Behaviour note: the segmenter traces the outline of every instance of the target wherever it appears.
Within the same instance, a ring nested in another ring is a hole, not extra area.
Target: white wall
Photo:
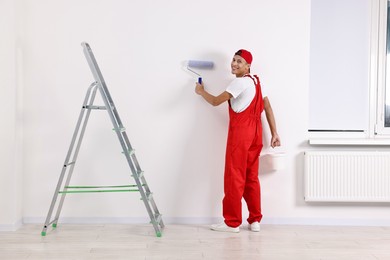
[[[80,46],[81,41],[89,42],[94,52],[137,154],[160,210],[166,218],[200,218],[219,217],[221,213],[224,155],[228,121],[226,105],[216,108],[210,106],[194,93],[194,79],[182,70],[181,63],[187,59],[213,60],[216,65],[215,71],[205,72],[204,79],[209,90],[216,94],[224,90],[232,76],[229,71],[230,61],[234,52],[240,48],[250,49],[255,57],[253,71],[257,71],[269,87],[279,126],[291,166],[295,163],[296,147],[305,137],[305,124],[293,132],[302,134],[299,139],[289,138],[287,131],[288,115],[283,115],[286,109],[302,114],[306,106],[305,101],[297,106],[292,98],[302,96],[294,89],[301,89],[304,94],[307,88],[307,78],[309,6],[307,1],[294,2],[284,1],[245,1],[239,5],[251,7],[239,12],[235,1],[227,1],[223,4],[206,1],[82,1],[39,1],[25,4],[25,47],[24,51],[25,77],[25,170],[24,217],[29,218],[45,216],[65,156],[85,92],[92,79]],[[106,115],[94,114],[87,131],[74,177],[74,183],[120,184],[131,178]],[[68,196],[62,217],[145,217],[145,210],[137,195],[129,194]],[[265,212],[272,212],[273,199],[280,200],[273,190],[281,188],[279,183],[283,180],[283,190],[293,192],[295,178],[294,171],[263,176]],[[298,59],[300,70],[296,70]]]
[[[265,159],[260,173],[264,219],[264,223],[332,223],[359,218],[364,222],[374,219],[387,219],[390,213],[380,205],[367,206],[311,205],[303,202],[302,171],[302,152],[307,148],[310,14],[310,0],[287,1],[254,0],[214,2],[210,1],[118,1],[58,1],[38,0],[33,2],[25,1],[20,9],[23,19],[23,71],[24,87],[21,97],[23,101],[23,217],[25,222],[42,222],[46,216],[87,87],[93,80],[82,52],[81,42],[86,41],[91,45],[147,179],[159,208],[167,222],[207,222],[220,218],[223,187],[224,155],[228,121],[226,104],[214,109],[194,93],[194,79],[182,69],[181,64],[186,59],[214,60],[215,70],[203,72],[206,87],[214,94],[221,93],[232,78],[229,71],[231,57],[236,50],[243,48],[251,50],[254,56],[252,71],[259,74],[269,91],[283,145],[281,149],[287,153],[286,170],[274,172],[267,171]],[[73,184],[123,184],[131,179],[125,160],[105,112],[95,112],[91,117],[72,181]],[[69,221],[97,220],[128,221],[147,217],[145,209],[137,194],[110,194],[68,195],[61,215]],[[269,131],[266,131],[264,154],[269,152]]]
[[[23,138],[22,134],[21,111],[22,106],[21,101],[21,89],[22,83],[18,77],[17,72],[19,67],[18,58],[18,36],[16,28],[18,27],[17,16],[16,10],[18,5],[18,1],[6,0],[0,2],[0,33],[1,37],[0,46],[0,55],[1,59],[0,66],[0,88],[1,92],[0,97],[0,102],[1,106],[0,113],[1,122],[0,133],[0,204],[1,211],[0,216],[0,230],[15,230],[22,222],[22,144]]]

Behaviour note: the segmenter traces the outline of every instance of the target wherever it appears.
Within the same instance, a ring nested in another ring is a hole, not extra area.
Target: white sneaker
[[[239,227],[234,228],[232,227],[227,226],[225,223],[219,223],[221,224],[217,224],[211,225],[211,230],[223,232],[227,232],[238,233],[239,231]]]
[[[252,231],[253,232],[259,232],[260,230],[260,223],[258,222],[253,222],[253,223],[248,225],[248,229]]]

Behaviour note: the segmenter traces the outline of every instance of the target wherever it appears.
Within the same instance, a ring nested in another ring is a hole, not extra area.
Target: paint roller
[[[202,82],[202,78],[200,74],[193,70],[194,69],[212,69],[214,65],[214,63],[210,61],[191,60],[188,60],[186,63],[187,67],[186,65],[187,70],[194,74],[198,77],[198,83],[201,84]]]

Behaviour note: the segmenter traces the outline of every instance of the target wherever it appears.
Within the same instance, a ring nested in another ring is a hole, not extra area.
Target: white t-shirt
[[[244,111],[250,104],[255,96],[256,92],[256,87],[251,77],[241,77],[239,78],[235,78],[229,85],[225,90],[233,96],[230,100],[231,106],[233,110],[237,113]],[[261,86],[262,94],[263,98],[267,96],[262,85]],[[255,80],[257,79],[253,77]]]

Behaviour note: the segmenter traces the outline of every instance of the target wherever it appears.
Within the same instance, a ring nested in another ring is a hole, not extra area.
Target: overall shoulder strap
[[[260,112],[260,113],[262,112],[264,108],[263,99],[261,88],[260,80],[258,76],[257,75],[253,75],[253,78],[252,76],[248,74],[249,78],[250,76],[254,82],[256,86],[257,92],[257,97],[256,106]]]

